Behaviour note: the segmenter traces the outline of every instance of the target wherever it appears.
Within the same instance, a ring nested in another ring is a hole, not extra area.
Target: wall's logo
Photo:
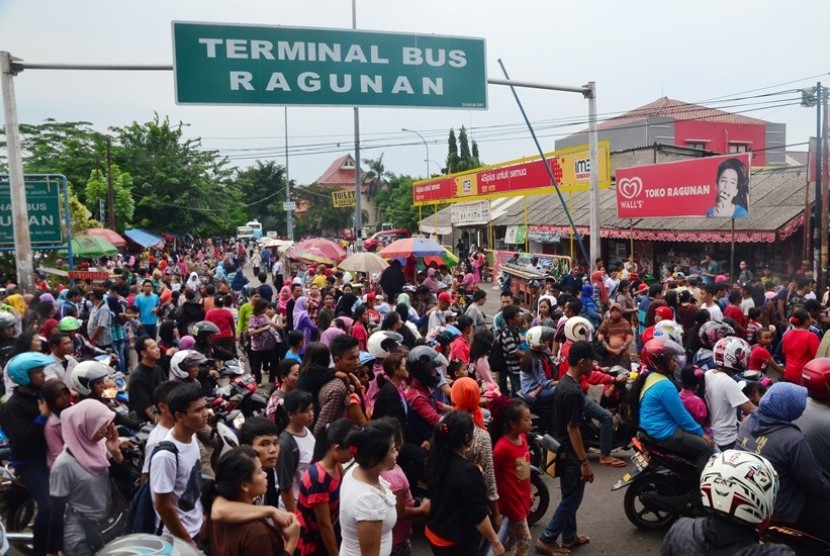
[[[625,178],[618,181],[617,188],[621,195],[627,199],[631,200],[639,197],[642,192],[643,187],[641,179],[637,176],[632,178]]]

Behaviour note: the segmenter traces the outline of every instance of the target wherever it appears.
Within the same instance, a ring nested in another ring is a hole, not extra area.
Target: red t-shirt
[[[734,320],[740,327],[745,329],[746,327],[747,318],[742,311],[739,306],[733,305],[730,304],[724,311],[724,317],[730,318]]]
[[[367,351],[367,346],[368,334],[364,326],[361,322],[355,322],[352,327],[351,334],[353,337],[357,339],[359,343],[359,347],[361,351]]]
[[[517,522],[527,518],[531,504],[530,462],[529,445],[525,434],[520,435],[521,444],[513,444],[506,436],[502,436],[495,445],[493,453],[494,472],[499,496],[498,504],[500,512],[512,522]]]
[[[234,317],[232,312],[225,308],[208,310],[204,320],[214,323],[219,328],[220,332],[212,337],[214,339],[220,339],[231,338],[235,336],[234,331]]]
[[[785,370],[783,376],[784,380],[800,385],[802,382],[801,373],[804,366],[810,361],[815,358],[820,342],[819,338],[813,332],[803,329],[792,329],[783,336],[782,343],[782,351],[786,360]]]
[[[772,356],[766,347],[757,344],[752,347],[748,362],[748,370],[763,371],[764,364],[772,359]]]
[[[468,365],[470,361],[470,347],[469,343],[465,337],[459,336],[451,343],[449,351],[449,360],[457,359],[461,361],[464,365]]]

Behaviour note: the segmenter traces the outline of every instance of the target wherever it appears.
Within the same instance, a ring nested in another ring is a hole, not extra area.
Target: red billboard
[[[751,153],[729,155],[696,159],[685,161],[617,169],[616,174],[616,201],[618,218],[670,217],[720,217],[743,218],[748,216],[749,206]]]

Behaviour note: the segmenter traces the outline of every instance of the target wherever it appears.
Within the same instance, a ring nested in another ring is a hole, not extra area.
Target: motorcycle
[[[632,456],[633,468],[611,487],[613,492],[627,487],[624,500],[624,508],[626,516],[637,528],[644,530],[658,530],[667,529],[679,516],[694,516],[700,513],[700,509],[693,503],[700,497],[695,495],[698,491],[699,477],[695,461],[687,456],[682,455],[662,447],[644,437],[634,437],[631,441],[636,453]]]
[[[550,503],[550,493],[547,485],[543,479],[546,474],[552,474],[555,458],[548,458],[549,453],[556,454],[559,449],[560,445],[553,437],[548,434],[543,435],[532,431],[528,436],[531,458],[531,493],[532,501],[527,520],[530,526],[538,522],[547,513]]]

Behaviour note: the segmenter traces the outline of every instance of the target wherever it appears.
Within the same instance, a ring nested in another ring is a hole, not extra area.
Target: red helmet
[[[802,383],[807,389],[810,396],[818,400],[830,401],[830,358],[817,358],[807,363],[802,370]]]
[[[685,352],[682,346],[672,340],[665,338],[657,338],[649,341],[645,344],[641,352],[641,364],[646,366],[649,369],[664,373],[668,372],[668,364],[671,359],[678,361],[685,356]]]

